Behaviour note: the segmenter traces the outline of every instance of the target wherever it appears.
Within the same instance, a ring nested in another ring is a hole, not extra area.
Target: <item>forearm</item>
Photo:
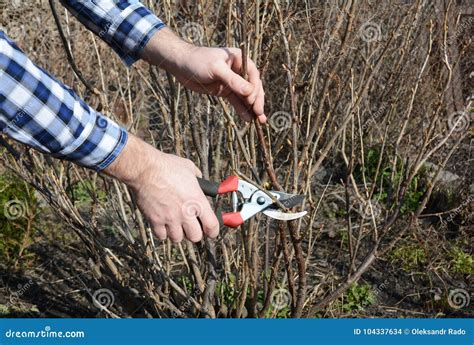
[[[181,69],[184,64],[188,52],[194,48],[195,46],[181,39],[169,28],[163,28],[163,29],[155,33],[144,48],[140,55],[142,59],[153,65],[160,67],[171,72]]]
[[[72,161],[80,165],[99,171],[105,168],[119,155],[127,140],[127,132],[114,122],[93,109],[84,102],[70,89],[38,67],[10,40],[0,30],[0,130],[14,139],[55,157]]]
[[[142,181],[149,172],[151,166],[155,167],[159,166],[159,159],[156,158],[163,154],[162,153],[142,140],[131,134],[128,134],[128,140],[120,155],[105,169],[102,171],[106,174],[115,178],[131,187],[136,188],[140,188],[138,181]]]

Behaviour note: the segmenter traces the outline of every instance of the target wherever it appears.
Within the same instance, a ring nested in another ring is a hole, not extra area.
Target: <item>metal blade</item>
[[[305,199],[304,195],[297,195],[285,193],[281,192],[271,191],[272,194],[280,196],[279,197],[279,201],[287,208],[292,208],[303,203],[304,199]]]
[[[262,211],[264,212],[262,213],[271,218],[284,221],[288,221],[297,219],[302,217],[306,215],[308,211],[304,211],[295,213],[287,213],[276,210],[267,209],[267,210]]]

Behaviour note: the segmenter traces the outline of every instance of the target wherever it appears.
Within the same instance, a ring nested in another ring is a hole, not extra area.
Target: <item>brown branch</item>
[[[60,38],[66,54],[67,59],[71,67],[76,75],[85,87],[91,92],[96,95],[101,95],[97,88],[94,88],[83,76],[81,72],[77,66],[75,62],[69,47],[66,37],[62,28],[58,14],[56,9],[54,0],[49,0],[50,7],[52,12],[55,23],[59,32]]]

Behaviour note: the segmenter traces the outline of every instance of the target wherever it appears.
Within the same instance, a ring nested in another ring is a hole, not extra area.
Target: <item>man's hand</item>
[[[175,156],[163,153],[130,134],[128,141],[123,151],[118,157],[104,172],[126,183],[133,191],[138,206],[149,222],[158,238],[163,240],[168,237],[174,242],[180,242],[184,236],[192,242],[197,242],[202,239],[203,233],[212,238],[217,237],[219,232],[219,223],[210,205],[200,187],[196,177],[201,177],[201,172],[191,161]]]
[[[163,68],[171,73],[186,87],[194,91],[224,97],[228,99],[243,120],[250,121],[257,116],[261,124],[267,120],[264,114],[264,92],[259,72],[252,60],[248,59],[247,66],[248,82],[240,76],[243,64],[241,50],[236,48],[217,48],[197,47],[180,39],[169,28],[164,28],[155,34],[142,52],[142,58],[153,64]]]

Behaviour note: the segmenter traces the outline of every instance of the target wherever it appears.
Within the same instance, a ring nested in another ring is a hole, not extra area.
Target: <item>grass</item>
[[[409,244],[403,245],[393,250],[391,255],[395,262],[401,263],[401,267],[402,267],[404,271],[409,272],[421,267],[427,262],[427,256],[425,250],[414,242]]]
[[[457,247],[453,247],[450,252],[449,256],[451,260],[450,262],[450,266],[455,273],[464,274],[472,274],[474,270],[474,260],[473,256],[465,252],[461,249]]]
[[[69,189],[68,188],[68,193],[70,193],[71,197],[77,204],[82,205],[87,205],[91,204],[95,197],[98,202],[105,202],[107,199],[107,194],[103,190],[95,188],[91,180],[82,180],[84,181],[79,181],[71,185]]]
[[[28,250],[28,245],[30,244],[35,232],[37,203],[33,188],[28,185],[13,174],[5,171],[0,177],[0,261],[10,267],[22,259],[32,258],[32,254]]]
[[[374,180],[381,155],[381,146],[376,146],[369,149],[366,154],[364,161],[364,165],[360,164],[356,166],[354,176],[357,183],[364,183],[364,175],[368,183],[376,183],[375,196],[376,200],[382,202],[390,210],[394,192],[396,192],[396,188],[403,179],[405,174],[402,163],[402,160],[398,157],[395,171],[390,160],[397,158],[389,151],[384,152],[377,179]],[[416,211],[420,203],[428,188],[426,183],[428,179],[426,167],[422,167],[413,179],[409,185],[399,212],[403,215],[406,215]]]
[[[40,314],[40,313],[39,309],[35,306],[20,306],[0,304],[0,317],[11,317],[12,314],[20,313],[21,314]]]
[[[337,303],[336,305],[344,311],[347,312],[359,310],[362,310],[371,305],[374,304],[376,298],[371,285],[364,283],[365,284],[353,283],[350,287]]]
[[[237,295],[235,283],[236,281],[236,277],[232,274],[230,274],[229,277],[228,282],[223,281],[219,282],[217,282],[216,287],[216,291],[221,300],[221,301],[232,309],[235,308],[236,304],[236,299]]]

